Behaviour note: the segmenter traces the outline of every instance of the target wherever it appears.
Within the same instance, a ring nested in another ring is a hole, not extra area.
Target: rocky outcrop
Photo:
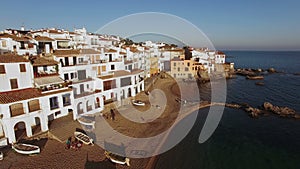
[[[248,112],[251,117],[258,118],[262,113],[262,111],[260,109],[251,107],[248,107],[244,109],[247,113]]]
[[[296,111],[288,107],[283,107],[275,106],[268,102],[265,102],[263,105],[263,107],[264,109],[273,113],[280,116],[285,117],[295,117],[296,113]]]
[[[276,70],[273,68],[269,68],[267,71],[270,73],[276,73]]]
[[[225,106],[229,108],[232,108],[237,109],[241,108],[241,105],[233,103],[226,103]]]

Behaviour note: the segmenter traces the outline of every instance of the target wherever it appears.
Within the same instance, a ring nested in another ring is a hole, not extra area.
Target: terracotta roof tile
[[[41,92],[37,89],[33,88],[29,88],[25,89],[17,90],[5,92],[0,92],[0,103],[3,104],[11,103],[16,102],[33,98],[41,97],[42,96]]]
[[[33,57],[31,60],[33,66],[48,66],[57,65],[58,63],[58,62],[52,59],[48,59],[43,57],[41,57],[35,56],[37,57]]]
[[[54,53],[53,54],[58,57],[61,57],[73,55],[79,55],[80,54],[80,50],[76,50],[70,49],[72,50],[54,50]]]
[[[116,53],[117,51],[118,50],[111,49],[107,50],[106,48],[105,52],[108,53]]]
[[[81,49],[80,52],[80,54],[100,54],[102,53],[93,49]]]
[[[0,55],[0,63],[9,63],[24,62],[29,62],[29,60],[28,60],[22,56],[13,54],[3,54],[5,55]]]
[[[49,37],[43,36],[38,36],[34,38],[36,41],[43,42],[50,42],[55,40]]]

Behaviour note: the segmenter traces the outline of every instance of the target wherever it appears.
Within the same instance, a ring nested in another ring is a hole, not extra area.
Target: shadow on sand
[[[89,161],[88,158],[88,153],[87,156],[85,165],[85,169],[97,169],[101,168],[106,169],[116,169],[116,165],[111,162],[107,159],[106,159],[103,161],[97,161],[99,162],[93,161]]]

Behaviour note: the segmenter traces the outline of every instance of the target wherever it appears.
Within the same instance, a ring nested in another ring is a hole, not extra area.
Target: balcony
[[[50,73],[48,72],[40,71],[38,72],[34,72],[34,78],[44,77],[53,76],[57,76],[60,75],[56,72],[52,72]]]
[[[92,95],[97,93],[99,93],[95,91],[92,91],[88,92],[82,92],[84,93],[74,95],[75,100],[76,99],[81,98],[83,97]]]
[[[69,82],[65,82],[67,83],[56,84],[52,84],[48,86],[41,86],[40,89],[42,93],[45,93],[50,92],[56,90],[60,90],[67,89],[70,84]]]

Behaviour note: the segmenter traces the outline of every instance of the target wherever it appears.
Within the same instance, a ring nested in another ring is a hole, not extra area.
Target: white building
[[[28,59],[23,58],[22,56],[12,55],[0,55],[0,77],[1,81],[0,94],[0,111],[1,117],[0,121],[1,125],[0,134],[3,138],[2,140],[4,143],[7,139],[9,143],[16,142],[20,136],[18,131],[25,129],[28,138],[34,134],[33,128],[40,125],[41,131],[48,131],[48,121],[67,115],[72,108],[73,99],[72,90],[65,85],[63,85],[63,81],[53,83],[49,83],[49,79],[44,79],[34,78],[33,73],[33,68]],[[45,88],[35,88],[33,84],[38,85]]]

